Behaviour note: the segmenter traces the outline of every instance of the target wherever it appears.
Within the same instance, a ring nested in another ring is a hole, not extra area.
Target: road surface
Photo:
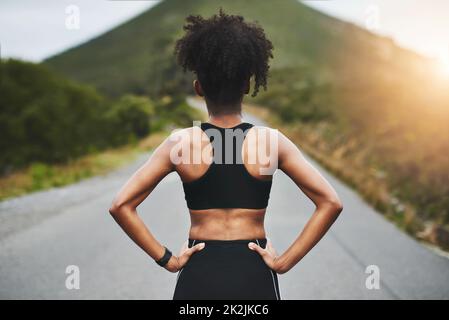
[[[177,276],[159,267],[135,245],[131,242],[109,215],[108,208],[113,197],[120,187],[139,166],[145,162],[150,154],[142,154],[136,161],[110,174],[85,180],[73,185],[27,195],[0,203],[0,299],[171,299]],[[344,211],[324,239],[290,272],[279,276],[282,299],[449,299],[449,259],[436,254],[399,230],[360,198],[356,193],[308,158],[336,189],[344,204]],[[157,238],[176,252],[188,235],[189,218],[179,177],[171,173],[139,208],[139,213]],[[314,210],[313,203],[281,172],[276,172],[266,219],[267,234],[279,252],[285,250],[296,237]],[[80,289],[66,289],[66,268],[70,265],[78,265],[80,273]],[[367,289],[367,267],[372,265],[380,273],[379,289]],[[262,124],[258,119],[245,114],[246,121]]]

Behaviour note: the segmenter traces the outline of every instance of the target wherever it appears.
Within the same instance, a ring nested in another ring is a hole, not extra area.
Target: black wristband
[[[164,247],[165,248],[165,252],[163,256],[163,257],[156,261],[155,261],[159,266],[164,267],[168,262],[172,256],[172,253],[168,248]]]

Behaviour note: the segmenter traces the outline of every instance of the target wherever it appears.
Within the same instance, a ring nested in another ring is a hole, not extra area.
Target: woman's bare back
[[[230,208],[211,208],[213,209],[196,210],[190,209],[191,226],[189,234],[189,237],[195,239],[220,239],[225,240],[244,239],[265,238],[264,220],[266,209]],[[175,169],[183,182],[191,182],[201,178],[209,169],[212,158],[212,147],[208,137],[199,127],[194,127],[183,130],[179,134],[180,141],[183,145],[179,147],[179,156],[189,160],[176,165]],[[261,180],[271,180],[273,172],[264,172],[263,169],[269,167],[270,163],[269,159],[274,156],[274,152],[270,153],[269,143],[270,141],[269,128],[263,127],[254,127],[249,130],[243,143],[242,150],[243,161],[245,168],[251,176]],[[260,148],[263,148],[264,157],[260,156],[261,152]],[[183,150],[188,150],[189,154],[183,154]],[[265,134],[265,139],[259,137]],[[196,154],[196,162],[193,160]],[[265,162],[262,162],[266,156]]]

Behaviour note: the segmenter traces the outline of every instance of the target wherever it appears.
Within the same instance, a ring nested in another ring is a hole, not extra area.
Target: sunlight
[[[449,78],[449,48],[445,48],[445,49],[440,51],[439,58],[439,69],[442,75]]]

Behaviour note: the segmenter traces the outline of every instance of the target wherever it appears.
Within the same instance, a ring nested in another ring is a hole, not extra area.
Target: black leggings
[[[193,254],[183,269],[179,270],[173,300],[182,300],[247,299],[280,300],[279,288],[277,274],[268,267],[258,253],[248,248],[248,243],[252,241],[265,248],[267,239],[237,240],[199,240],[189,239],[189,247],[204,242],[206,248]]]

